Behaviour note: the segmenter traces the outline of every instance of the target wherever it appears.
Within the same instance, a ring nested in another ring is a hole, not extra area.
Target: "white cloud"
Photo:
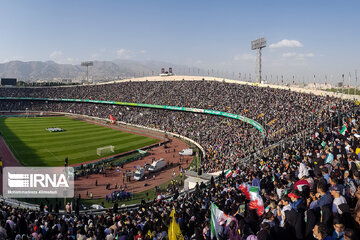
[[[118,58],[129,59],[129,58],[133,58],[135,55],[132,51],[125,49],[120,49],[116,51],[116,54]]]
[[[292,40],[284,39],[280,41],[281,42],[275,43],[270,45],[269,48],[278,48],[289,47],[287,48],[296,47],[303,47],[303,44],[296,40]]]
[[[58,50],[56,50],[52,52],[49,56],[50,58],[54,59],[62,56],[63,55],[62,51]]]
[[[140,53],[142,54],[146,54],[148,52],[145,50],[141,50]]]
[[[282,56],[285,57],[295,57],[299,59],[303,59],[308,57],[312,57],[316,56],[312,53],[305,53],[307,54],[302,53],[288,52],[287,53],[283,53]]]
[[[251,60],[255,60],[256,58],[256,56],[251,54],[238,54],[240,55],[235,55],[233,58],[234,61],[238,61],[243,60],[247,61]]]

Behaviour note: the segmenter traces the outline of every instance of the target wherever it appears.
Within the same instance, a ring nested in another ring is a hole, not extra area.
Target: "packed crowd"
[[[287,91],[219,83],[205,82],[195,82],[163,83],[144,83],[140,85],[131,82],[120,86],[112,85],[118,92],[106,88],[97,94],[93,93],[100,86],[91,86],[85,91],[83,87],[70,88],[63,93],[52,90],[26,90],[26,95],[17,89],[11,90],[0,89],[1,96],[59,97],[70,98],[93,98],[125,101],[208,108],[246,115],[255,119],[262,113],[266,116],[265,123],[277,118],[273,125],[267,127],[268,135],[267,142],[263,142],[260,134],[252,127],[244,123],[215,116],[168,111],[104,105],[63,103],[32,101],[0,101],[0,110],[32,110],[69,112],[107,118],[108,114],[116,115],[121,121],[157,128],[187,136],[201,143],[207,149],[203,167],[205,171],[224,171],[217,181],[211,179],[209,186],[197,185],[193,193],[175,194],[169,201],[159,198],[147,203],[143,201],[140,206],[130,210],[118,210],[117,205],[105,214],[72,214],[60,215],[42,212],[17,209],[2,203],[0,215],[0,238],[21,239],[168,239],[169,227],[172,222],[170,215],[172,208],[176,210],[175,217],[184,239],[301,239],[360,239],[360,112],[353,111],[351,103],[338,100]],[[233,160],[240,159],[263,145],[268,145],[284,137],[291,138],[283,148],[276,148],[268,155],[247,164]],[[225,213],[226,218],[220,219],[214,215],[212,203]],[[278,138],[269,138],[280,128],[286,128],[285,134]],[[291,135],[306,128],[311,128],[311,135]],[[324,121],[336,115],[338,110],[344,113],[331,121]],[[230,166],[233,174],[224,173]],[[256,201],[249,192],[256,193]],[[148,94],[139,95],[140,90]],[[167,90],[168,96],[162,91]],[[123,92],[123,88],[130,92]]]
[[[184,239],[210,239],[213,235],[220,239],[343,239],[347,240],[359,239],[360,227],[360,113],[353,114],[349,112],[336,121],[325,123],[313,129],[310,139],[293,139],[285,149],[276,151],[272,155],[258,159],[252,164],[238,164],[233,167],[235,174],[226,177],[224,172],[217,181],[211,179],[209,186],[197,185],[194,192],[174,196],[171,200],[156,199],[148,203],[143,202],[137,208],[129,210],[118,210],[117,206],[105,214],[75,214],[59,215],[14,208],[2,203],[0,215],[0,238],[11,239],[168,239],[168,229],[172,220],[169,216],[172,209],[176,210],[175,218]],[[214,230],[212,221],[217,219],[211,212],[211,203],[213,203],[226,214],[229,221],[221,220],[217,222],[218,227]],[[244,185],[251,186],[262,199],[254,205],[253,199],[249,198]]]
[[[206,154],[202,163],[203,171],[208,172],[218,171],[238,161],[259,149],[268,146],[333,116],[338,110],[347,111],[353,104],[337,99],[268,88],[211,81],[191,81],[165,82],[125,82],[113,84],[69,87],[41,88],[0,88],[0,96],[17,97],[89,99],[104,100],[113,100],[125,102],[147,103],[163,105],[182,106],[216,110],[244,115],[261,123],[266,129],[266,139],[262,138],[261,134],[253,127],[239,121],[215,116],[189,113],[130,107],[73,103],[61,103],[33,101],[0,101],[0,108],[6,110],[34,110],[68,112],[105,118],[109,118],[109,114],[121,121],[159,129],[180,134],[198,142],[205,148]]]
[[[265,88],[254,86],[212,81],[160,81],[158,82],[124,82],[113,84],[66,87],[40,88],[0,88],[0,96],[17,97],[54,98],[85,99],[103,100],[142,103],[209,109],[228,112],[243,115],[255,120],[258,119],[261,124],[264,125],[275,119],[274,123],[267,127],[268,134],[272,134],[276,131],[285,127],[287,132],[297,131],[317,115],[323,118],[328,118],[330,107],[340,107],[343,103],[338,99],[331,99],[314,95],[297,93],[287,90],[269,88]]]

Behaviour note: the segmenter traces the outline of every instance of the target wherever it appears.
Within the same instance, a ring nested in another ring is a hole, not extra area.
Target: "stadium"
[[[360,95],[358,77],[360,45],[355,43],[360,36],[355,25],[360,21],[360,1],[163,1],[68,1],[1,1],[0,88],[0,240],[281,240],[360,240]]]
[[[342,99],[331,93],[297,88],[195,76],[168,76],[131,79],[105,84],[82,85],[69,87],[1,87],[0,92],[2,149],[1,154],[4,166],[63,166],[65,162],[76,169],[75,198],[65,200],[72,203],[65,206],[64,200],[54,202],[48,199],[40,199],[38,203],[5,199],[4,206],[21,205],[34,208],[46,217],[58,214],[64,215],[66,220],[74,214],[83,220],[92,221],[93,235],[96,230],[94,224],[101,228],[130,219],[146,222],[140,234],[159,233],[167,229],[166,225],[152,226],[147,219],[151,216],[153,220],[170,213],[172,205],[178,210],[177,216],[186,220],[179,226],[184,236],[199,236],[203,218],[211,217],[214,211],[221,211],[224,217],[236,214],[236,224],[243,224],[242,231],[262,230],[263,226],[251,226],[249,219],[272,221],[274,203],[278,198],[286,205],[287,198],[310,198],[313,190],[311,183],[321,185],[323,175],[329,175],[328,169],[337,172],[345,168],[357,180],[356,157],[346,150],[349,146],[355,150],[358,142],[357,126],[358,112],[355,101]],[[138,182],[128,178],[127,173],[135,171],[136,165],[143,166],[163,157],[167,163],[166,167],[154,175],[145,172],[145,178]],[[311,234],[294,228],[314,229],[309,222],[305,224],[289,222],[289,228],[276,233],[279,238],[299,234]],[[102,226],[96,216],[120,216],[115,221],[107,218],[108,223]],[[179,151],[191,147],[197,155],[179,157]],[[323,213],[316,212],[314,208],[306,211],[316,217],[323,218]],[[339,175],[330,174],[330,182],[340,183]],[[348,207],[353,208],[351,200],[356,194],[348,191]],[[330,150],[336,151],[337,155],[332,162],[328,162]],[[293,184],[292,193],[284,194],[289,184]],[[130,194],[117,199],[116,191]],[[93,203],[101,209],[86,209]],[[340,215],[345,216],[351,213],[343,209]],[[119,235],[125,232],[125,227],[119,227]],[[292,223],[295,232],[288,232]],[[209,204],[209,199],[216,203],[215,207]],[[188,181],[188,186],[184,187],[185,177]],[[310,160],[313,155],[318,163]],[[180,172],[186,174],[179,179]],[[324,212],[327,206],[320,206]],[[346,155],[341,155],[343,147]],[[324,167],[319,167],[321,160]],[[162,221],[170,221],[168,217]]]

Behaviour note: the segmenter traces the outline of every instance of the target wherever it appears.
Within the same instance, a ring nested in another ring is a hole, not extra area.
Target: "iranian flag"
[[[249,201],[251,199],[250,196],[250,191],[251,187],[250,185],[246,183],[242,183],[239,187],[239,188]]]
[[[261,171],[265,171],[264,170],[266,166],[264,163],[260,168]]]
[[[256,187],[251,187],[250,192],[250,201],[249,208],[252,209],[257,209],[257,212],[260,217],[264,212],[264,204],[262,198],[259,193],[259,189]]]
[[[230,224],[232,220],[232,217],[227,215],[222,211],[213,203],[211,203],[211,239],[219,239],[219,234],[220,222],[226,222],[226,224]]]
[[[225,174],[226,178],[228,178],[232,175],[232,171],[230,169],[226,171]]]
[[[347,126],[344,122],[342,129],[340,130],[340,134],[345,135],[345,134],[347,130]]]

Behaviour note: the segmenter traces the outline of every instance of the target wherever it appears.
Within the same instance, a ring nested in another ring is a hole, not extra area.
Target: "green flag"
[[[345,134],[347,130],[345,123],[340,131],[340,134],[345,135]]]

